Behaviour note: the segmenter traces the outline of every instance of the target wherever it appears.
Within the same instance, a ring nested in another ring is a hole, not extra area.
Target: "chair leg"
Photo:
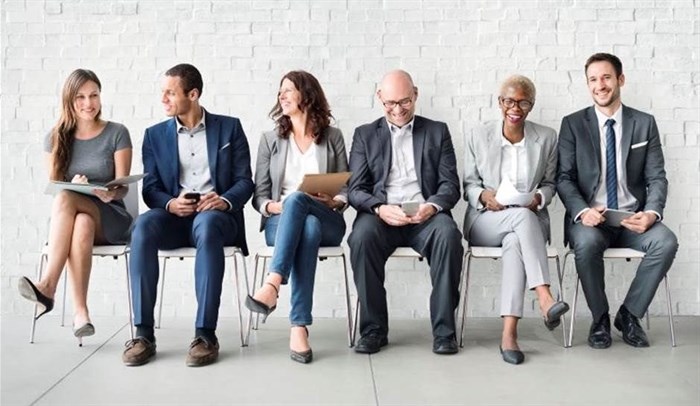
[[[241,343],[241,347],[247,346],[246,337],[244,331],[243,316],[243,312],[241,304],[240,282],[238,268],[238,263],[237,256],[240,254],[243,265],[243,271],[245,276],[246,292],[248,291],[248,283],[246,266],[245,262],[245,258],[241,251],[236,251],[233,258],[234,268],[235,292],[237,304],[239,324],[239,328]]]
[[[267,261],[268,257],[263,257],[263,260],[262,271],[260,275],[259,288],[262,288],[264,284],[264,279],[265,271],[267,268]],[[256,318],[254,330],[259,330],[260,313],[256,313]],[[256,271],[257,273],[257,268]]]
[[[555,257],[555,261],[557,269],[558,285],[559,291],[557,296],[557,300],[564,301],[563,286],[562,279],[562,273],[560,267],[560,261],[558,256]],[[566,321],[565,315],[561,315],[561,320],[563,339],[563,347],[567,349]]]
[[[164,299],[164,288],[165,282],[166,268],[168,257],[163,257],[163,265],[161,275],[161,287],[159,297],[159,306],[157,322],[155,328],[160,329],[161,327],[162,308]]]
[[[669,286],[667,276],[664,276],[664,281],[666,292],[667,307],[669,319],[669,326],[671,339],[671,343],[672,347],[676,347],[675,332],[675,328],[674,324],[672,307]]]
[[[34,343],[35,332],[36,326],[36,317],[38,313],[38,305],[34,303],[34,308],[31,325],[30,332],[29,343]],[[40,260],[39,267],[37,271],[37,281],[40,280],[42,275],[44,266],[48,260],[48,256],[42,253],[40,256]],[[43,251],[43,246],[42,249]]]
[[[60,326],[63,327],[65,326],[66,301],[67,285],[68,273],[67,273],[65,268],[64,267],[63,277],[62,275],[63,283],[63,290],[62,305],[61,318],[61,322]]]
[[[359,321],[360,304],[359,293],[356,301],[355,312],[353,326],[352,340],[353,346],[356,341],[357,331],[358,331]]]
[[[252,284],[252,288],[249,292],[250,296],[254,294],[253,290],[255,289],[257,279],[259,264],[260,256],[256,253],[254,260],[254,271]],[[257,329],[257,324],[254,328],[252,322],[253,316],[253,312],[249,310],[248,315],[248,320],[246,330],[246,346],[249,342],[250,334],[252,329]]]
[[[347,266],[347,262],[346,257],[344,252],[342,258],[343,263],[344,279],[346,302],[347,317],[348,331],[348,344],[351,349],[354,345],[353,324],[351,302],[348,279]]]
[[[134,337],[133,310],[132,307],[132,294],[131,289],[129,267],[129,263],[128,254],[124,254],[126,274],[127,294],[127,298],[129,310],[128,312],[129,322],[129,327],[130,337],[133,341]]]
[[[464,269],[463,286],[462,311],[461,317],[460,336],[460,340],[459,344],[463,349],[464,343],[464,329],[466,321],[466,317],[468,305],[468,293],[470,270],[470,265],[472,257],[470,252],[467,252],[463,260],[463,271]],[[466,268],[464,263],[466,260]]]
[[[572,346],[575,318],[577,302],[578,295],[579,281],[577,274],[576,279],[574,295],[574,299],[572,303],[571,312],[571,320],[569,330],[569,334],[568,341],[565,340],[566,347],[570,347]],[[564,257],[564,262],[562,267],[561,278],[562,284],[565,277],[566,268],[569,256],[572,255],[572,251],[568,251]]]

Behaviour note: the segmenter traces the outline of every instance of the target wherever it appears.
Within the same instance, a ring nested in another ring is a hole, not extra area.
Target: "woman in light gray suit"
[[[313,324],[311,316],[314,282],[319,246],[338,246],[345,234],[346,226],[342,213],[347,204],[346,187],[336,196],[321,194],[311,196],[297,190],[305,174],[344,172],[348,170],[347,156],[342,133],[336,128],[330,127],[331,111],[319,82],[313,75],[303,71],[292,71],[282,77],[276,105],[269,114],[276,123],[276,129],[263,135],[259,145],[256,168],[253,206],[262,214],[261,229],[265,231],[266,244],[275,247],[268,274],[262,287],[246,299],[246,305],[250,310],[267,316],[275,309],[280,285],[287,283],[290,276],[292,283],[290,320],[292,325],[290,336],[290,355],[292,360],[303,363],[312,362],[312,351],[308,342],[308,325]]]
[[[467,141],[466,150],[464,185],[464,197],[469,204],[465,218],[464,235],[473,246],[503,247],[502,263],[501,314],[504,324],[500,349],[504,361],[517,365],[524,361],[524,356],[517,343],[517,324],[522,315],[525,288],[534,289],[537,294],[545,325],[550,331],[560,324],[560,317],[570,308],[566,303],[554,301],[549,288],[550,282],[545,243],[549,240],[549,216],[546,208],[555,194],[555,180],[557,161],[557,134],[553,129],[525,120],[534,105],[536,93],[534,84],[525,76],[515,75],[506,79],[502,85],[498,100],[502,115],[502,120],[490,122],[472,131]],[[536,191],[530,202],[522,206],[515,206],[504,201],[503,197],[496,195],[498,189],[511,185],[520,193]]]

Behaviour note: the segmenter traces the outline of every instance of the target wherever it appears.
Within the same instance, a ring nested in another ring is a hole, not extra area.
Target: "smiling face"
[[[302,99],[301,93],[290,79],[285,78],[282,82],[278,94],[278,100],[282,110],[282,114],[290,117],[294,115],[302,113],[300,106]]]
[[[525,121],[534,104],[534,99],[520,86],[508,86],[502,90],[501,95],[499,98],[499,104],[502,114],[504,122],[510,126],[524,126]]]
[[[198,97],[198,92],[195,88],[186,94],[183,88],[181,79],[177,76],[164,76],[161,83],[161,89],[162,93],[161,102],[167,116],[171,117],[183,115],[189,113],[193,108]]]
[[[409,76],[402,72],[398,71],[388,74],[383,80],[380,88],[377,92],[377,96],[383,107],[385,116],[389,122],[399,127],[403,126],[410,122],[414,117],[417,94],[417,89],[413,84]]]
[[[588,87],[595,104],[600,107],[611,111],[612,112],[616,111],[620,104],[620,88],[624,85],[625,79],[624,74],[617,75],[614,67],[610,62],[604,61],[590,63],[586,71],[586,75]]]
[[[101,110],[100,88],[99,88],[98,84],[92,81],[86,81],[78,90],[73,99],[73,107],[77,120],[94,121],[98,116]]]

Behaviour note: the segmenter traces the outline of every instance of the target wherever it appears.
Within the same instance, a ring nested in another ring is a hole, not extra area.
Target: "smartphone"
[[[418,211],[420,203],[416,201],[406,201],[401,204],[401,207],[404,213],[408,216],[414,216]]]
[[[184,198],[189,199],[193,199],[195,200],[195,204],[200,201],[201,195],[200,193],[196,192],[189,192],[184,194]]]

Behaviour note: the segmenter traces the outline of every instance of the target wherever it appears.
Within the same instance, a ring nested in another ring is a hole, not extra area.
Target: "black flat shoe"
[[[267,317],[276,309],[277,305],[269,306],[262,302],[253,298],[251,295],[247,295],[245,302],[245,306],[251,311],[257,313],[262,314],[263,316],[262,322],[265,323]],[[279,292],[277,287],[271,283],[267,282],[265,283],[273,287],[278,295]]]
[[[559,301],[552,305],[547,312],[547,316],[544,320],[544,323],[548,330],[552,331],[554,328],[558,327],[561,323],[561,316],[565,314],[569,309],[569,305],[563,301]]]
[[[18,282],[18,287],[20,295],[25,298],[44,308],[45,309],[34,318],[36,320],[53,309],[54,305],[54,299],[48,297],[42,294],[30,280],[26,277],[21,277]]]
[[[311,348],[308,350],[302,352],[298,352],[290,349],[290,358],[294,361],[305,364],[312,362],[313,358],[313,353]],[[309,334],[308,330],[305,325],[304,327],[308,339]]]
[[[524,362],[525,357],[523,352],[519,350],[503,350],[501,346],[499,346],[499,350],[501,354],[504,361],[511,364],[516,365],[520,364]]]

